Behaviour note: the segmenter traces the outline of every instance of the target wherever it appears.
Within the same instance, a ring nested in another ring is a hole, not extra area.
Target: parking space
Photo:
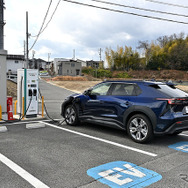
[[[1,133],[0,147],[1,187],[64,187],[80,187],[84,188],[89,187],[147,187],[187,187],[188,183],[187,179],[188,173],[188,162],[187,153],[176,149],[176,148],[187,150],[188,134],[186,131],[181,135],[173,137],[171,136],[157,137],[149,144],[137,144],[130,140],[123,131],[89,124],[83,124],[77,127],[72,127],[64,125],[58,126],[53,123],[48,121],[43,122],[35,122],[19,123],[6,126],[9,131]],[[44,124],[40,128],[34,124]]]

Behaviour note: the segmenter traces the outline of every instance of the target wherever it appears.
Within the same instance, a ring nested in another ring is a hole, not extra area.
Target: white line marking
[[[128,146],[117,143],[109,140],[103,139],[96,137],[92,136],[82,133],[74,131],[64,128],[54,125],[49,123],[43,122],[45,124],[52,127],[68,132],[79,135],[85,137],[99,141],[113,145],[119,147],[130,150],[134,151],[147,155],[154,157],[158,156],[156,155],[158,154],[156,154],[142,150]]]
[[[26,120],[27,121],[23,120],[18,122],[12,123],[8,123],[5,125],[14,125],[18,124],[18,125],[22,124],[33,123],[37,123],[40,121],[38,120],[30,120],[32,121]],[[65,119],[63,118],[61,119],[53,119],[56,121],[62,121]],[[53,120],[43,120],[40,122],[44,122],[47,121],[45,122],[51,121]],[[0,124],[1,126],[1,122]]]
[[[178,134],[182,136],[187,136],[188,138],[188,135],[186,134],[180,133],[182,134]]]
[[[25,170],[9,159],[5,156],[0,153],[0,161],[3,163],[15,172],[20,176],[27,181],[36,188],[50,188],[32,175],[30,174]]]

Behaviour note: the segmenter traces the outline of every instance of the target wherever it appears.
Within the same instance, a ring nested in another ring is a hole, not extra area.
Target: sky
[[[183,32],[187,35],[188,33],[188,0],[154,0],[157,1],[173,4],[183,5],[184,7],[173,6],[160,3],[155,3],[148,0],[101,0],[101,1],[117,3],[123,5],[173,13],[187,15],[187,17],[177,16],[151,12],[112,5],[96,2],[89,0],[70,0],[73,1],[110,9],[114,9],[126,12],[130,12],[136,14],[163,18],[187,23],[187,24],[183,24],[147,18],[138,16],[85,6],[68,2],[61,0],[50,22],[49,21],[59,1],[59,0],[30,0],[4,0],[6,9],[4,11],[4,19],[6,23],[4,27],[4,47],[8,52],[8,54],[20,55],[24,55],[24,42],[26,39],[26,12],[28,12],[28,32],[31,36],[29,38],[29,57],[41,58],[47,61],[53,61],[54,58],[74,58],[84,60],[92,60],[99,61],[100,59],[99,52],[101,48],[101,56],[102,60],[105,60],[105,51],[107,47],[116,50],[118,46],[127,46],[132,47],[135,51],[139,41],[154,41],[161,36],[176,34]],[[47,26],[39,36],[34,46],[33,46],[36,36],[39,32],[43,22],[44,22],[44,27]],[[44,20],[44,19],[51,1],[51,5],[45,21]]]

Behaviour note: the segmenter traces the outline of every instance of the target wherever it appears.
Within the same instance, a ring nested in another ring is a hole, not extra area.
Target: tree
[[[121,47],[117,47],[117,51],[115,51],[110,48],[106,48],[105,55],[106,53],[106,59],[108,63],[109,68],[113,69],[114,70],[125,70],[129,71],[130,68],[136,68],[139,64],[139,56],[138,52],[135,51],[130,47],[125,46],[125,48]]]

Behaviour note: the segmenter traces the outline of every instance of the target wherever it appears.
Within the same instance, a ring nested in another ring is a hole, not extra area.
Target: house
[[[87,67],[87,65],[86,61],[85,61],[78,59],[77,58],[77,62],[81,62],[81,66],[83,67]]]
[[[45,70],[49,69],[50,62],[48,62],[42,59],[38,58],[39,59],[34,58],[30,60],[29,61],[29,68],[32,69]]]
[[[86,61],[87,68],[88,67],[97,68],[98,70],[100,63],[100,61],[96,61],[90,60],[91,61]]]
[[[11,55],[7,54],[7,73],[16,74],[17,74],[17,69],[21,69],[24,68],[25,59],[24,55]]]
[[[81,74],[82,67],[81,64],[82,64],[81,61],[79,61],[71,59],[59,58],[55,58],[53,64],[54,62],[54,70],[56,74],[65,76],[69,75],[70,76],[80,76]]]

